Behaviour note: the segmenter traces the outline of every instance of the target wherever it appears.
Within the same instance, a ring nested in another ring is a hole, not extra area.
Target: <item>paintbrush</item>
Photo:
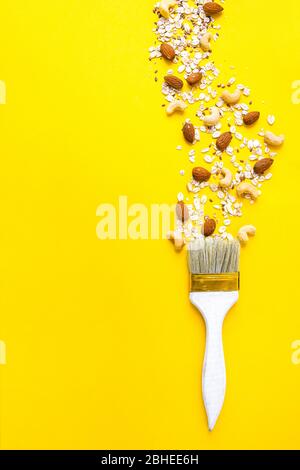
[[[191,275],[190,301],[201,313],[206,323],[206,346],[202,374],[202,393],[208,420],[208,428],[212,431],[220,414],[224,401],[226,385],[226,373],[222,337],[222,328],[224,319],[228,311],[238,301],[239,281],[239,263],[240,245],[238,240],[225,240],[219,237],[205,237],[189,242],[188,250],[189,268]]]

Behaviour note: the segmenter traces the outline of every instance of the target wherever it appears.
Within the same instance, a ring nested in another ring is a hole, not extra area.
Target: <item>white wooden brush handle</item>
[[[212,315],[208,314],[205,318],[206,328],[206,341],[205,354],[202,373],[202,388],[203,398],[208,417],[208,425],[210,430],[212,430],[222,408],[225,396],[226,384],[226,372],[222,336],[222,329],[224,317],[223,312],[221,313],[214,312]]]
[[[221,411],[225,397],[226,383],[226,374],[222,336],[222,329],[224,318],[231,307],[235,304],[238,299],[238,291],[230,292],[192,292],[190,295],[190,300],[198,309],[201,313],[206,323],[206,344],[205,355],[202,374],[202,386],[203,398],[208,419],[208,423],[209,431],[213,429]]]

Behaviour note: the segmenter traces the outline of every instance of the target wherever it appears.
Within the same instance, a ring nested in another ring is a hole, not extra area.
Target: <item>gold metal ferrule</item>
[[[240,275],[239,271],[234,273],[208,274],[191,274],[191,281],[190,292],[202,292],[225,291],[238,291],[240,287]]]

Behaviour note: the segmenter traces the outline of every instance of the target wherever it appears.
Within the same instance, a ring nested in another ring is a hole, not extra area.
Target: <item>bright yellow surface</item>
[[[300,77],[300,1],[290,0],[286,11],[279,0],[226,0],[220,39],[214,47],[214,59],[227,79],[233,75],[250,86],[255,107],[260,109],[264,120],[269,111],[278,117],[273,130],[285,133],[287,140],[274,165],[272,181],[264,186],[262,199],[246,211],[245,221],[256,224],[258,234],[242,253],[242,287],[240,301],[227,317],[224,329],[228,382],[226,403],[214,433],[208,433],[201,393],[201,371],[205,334],[203,320],[188,302],[188,281],[185,254],[176,255],[168,241],[99,241],[96,236],[96,207],[103,202],[116,202],[119,194],[128,195],[129,203],[172,203],[187,181],[179,175],[179,168],[191,169],[185,152],[176,152],[182,117],[167,119],[161,105],[160,83],[165,66],[159,63],[159,83],[154,83],[153,64],[149,64],[147,49],[152,43],[153,1],[100,0],[0,1],[1,40],[0,77],[7,85],[7,104],[0,107],[1,149],[0,193],[1,206],[0,337],[7,345],[7,366],[1,366],[1,449],[63,448],[140,449],[300,448],[300,365],[293,365],[291,342],[300,338],[298,233],[299,229],[299,105],[292,104],[292,83]]]

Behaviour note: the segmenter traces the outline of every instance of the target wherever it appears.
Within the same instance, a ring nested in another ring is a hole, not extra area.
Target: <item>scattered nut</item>
[[[189,217],[189,212],[187,207],[182,200],[176,204],[176,213],[177,219],[184,223],[188,221]]]
[[[243,121],[245,125],[251,125],[255,123],[259,118],[260,116],[260,112],[254,111],[252,111],[243,116]]]
[[[161,0],[159,10],[160,14],[165,18],[169,18],[170,14],[170,8],[171,8],[177,5],[177,1],[173,0]]]
[[[261,175],[273,165],[274,160],[270,158],[262,158],[256,162],[253,169],[254,169],[254,171],[257,175]]]
[[[167,234],[167,238],[174,243],[175,250],[179,252],[182,250],[185,244],[185,242],[181,234],[177,232],[170,232]]]
[[[194,167],[192,171],[192,175],[194,180],[201,183],[201,182],[205,182],[208,181],[211,175],[211,173],[206,169],[202,167]]]
[[[237,103],[240,99],[241,95],[241,91],[237,88],[233,93],[231,93],[227,90],[226,90],[222,93],[221,97],[226,104],[233,105]]]
[[[206,237],[211,236],[214,232],[216,228],[216,222],[215,220],[208,217],[206,217],[203,226],[202,231],[204,236]]]
[[[264,140],[266,144],[273,146],[279,146],[283,144],[284,140],[284,135],[277,135],[273,133],[270,131],[266,131],[264,136]]]
[[[166,75],[164,78],[165,82],[171,87],[177,90],[181,90],[183,86],[183,81],[179,78],[173,75]]]
[[[221,13],[224,10],[222,6],[215,2],[208,2],[203,5],[204,12],[208,15],[210,16],[212,15]]]
[[[230,143],[232,139],[232,135],[231,132],[225,132],[219,136],[216,142],[216,145],[219,151],[220,150],[222,152],[227,148]]]
[[[187,77],[186,81],[187,79],[188,84],[192,86],[200,82],[202,77],[202,73],[200,72],[194,72],[196,73],[192,73]]]
[[[203,35],[200,39],[200,47],[201,47],[204,52],[205,50],[205,52],[210,50],[210,42],[213,38],[213,37],[212,33],[208,32],[204,34]]]
[[[238,232],[237,237],[242,244],[246,244],[247,243],[249,239],[249,235],[252,236],[254,236],[256,232],[256,228],[252,225],[246,225],[242,227],[241,227]]]
[[[258,190],[250,183],[244,182],[242,182],[236,187],[236,191],[239,197],[248,198],[249,198],[254,201],[258,198],[259,194]]]
[[[232,180],[232,175],[231,171],[225,168],[220,169],[220,173],[223,177],[224,178],[220,179],[219,184],[222,188],[228,188],[231,186]]]
[[[160,51],[163,57],[168,60],[171,61],[174,59],[176,54],[174,49],[170,44],[166,43],[162,43],[160,47]]]
[[[182,131],[185,139],[190,143],[193,143],[195,138],[195,129],[192,123],[188,122],[186,122],[183,127]]]
[[[213,126],[217,124],[221,118],[219,109],[216,107],[212,107],[211,110],[211,114],[203,117],[203,123],[207,126]]]
[[[179,100],[176,100],[172,102],[166,107],[166,111],[167,115],[171,115],[175,112],[177,111],[182,112],[187,108],[187,106],[184,102]]]

